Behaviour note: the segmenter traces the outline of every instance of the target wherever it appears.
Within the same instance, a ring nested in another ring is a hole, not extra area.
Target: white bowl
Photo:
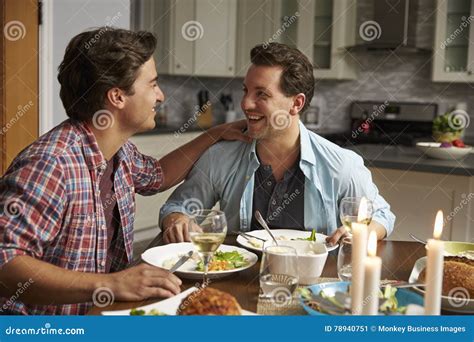
[[[441,143],[435,142],[419,142],[415,145],[418,149],[428,156],[433,158],[447,160],[455,160],[463,158],[471,152],[472,148],[471,146],[466,146],[462,148],[453,146],[444,148],[440,147]]]
[[[325,244],[319,242],[315,242],[300,240],[294,240],[290,241],[283,241],[278,245],[292,247],[296,250],[298,257],[298,270],[299,284],[304,285],[308,285],[317,283],[319,277],[320,277],[325,265],[328,256],[328,252]]]

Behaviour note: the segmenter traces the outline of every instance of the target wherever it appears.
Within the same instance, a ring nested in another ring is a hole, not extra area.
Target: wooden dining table
[[[397,280],[403,280],[407,281],[412,270],[416,260],[426,255],[426,250],[424,245],[416,242],[396,241],[388,241],[384,240],[378,242],[377,253],[382,259],[382,279]],[[243,309],[253,312],[257,312],[257,304],[259,292],[259,275],[260,259],[261,255],[259,255],[259,261],[250,268],[221,279],[210,280],[209,286],[225,291],[235,296]],[[93,315],[100,315],[102,311],[131,309],[160,301],[159,297],[147,300],[130,302],[121,302],[117,301],[106,307],[95,307],[90,310],[88,314]],[[330,252],[321,277],[332,277],[337,278],[337,249]],[[196,280],[182,279],[182,291],[201,283]],[[226,237],[225,244],[238,246],[236,239],[237,235],[230,235]],[[160,233],[150,244],[148,248],[164,244]]]

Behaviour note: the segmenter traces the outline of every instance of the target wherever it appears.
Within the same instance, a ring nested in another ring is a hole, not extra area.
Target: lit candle
[[[369,236],[367,253],[368,255],[364,262],[364,285],[362,314],[367,315],[377,315],[379,306],[379,297],[378,299],[381,273],[381,267],[382,263],[381,258],[376,256],[377,242],[377,236],[375,231],[371,231]]]
[[[441,308],[442,285],[443,279],[443,267],[444,245],[443,241],[439,240],[441,236],[443,228],[443,214],[441,210],[438,210],[436,217],[434,227],[433,239],[429,239],[427,243],[427,261],[426,272],[425,313],[427,315],[439,315]]]
[[[352,257],[351,262],[352,266],[351,289],[351,306],[353,315],[360,315],[361,313],[363,301],[364,275],[364,271],[363,266],[367,248],[367,225],[359,222],[364,222],[367,218],[367,201],[365,197],[362,197],[359,207],[358,214],[357,223],[351,223],[352,235]]]

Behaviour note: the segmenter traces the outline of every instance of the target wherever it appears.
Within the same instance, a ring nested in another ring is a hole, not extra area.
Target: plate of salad
[[[271,229],[272,233],[278,241],[281,241],[284,245],[284,241],[299,240],[305,240],[325,243],[327,235],[317,233],[315,229],[303,231],[304,230],[282,229]],[[256,230],[245,233],[245,236],[241,235],[237,236],[237,242],[242,246],[251,250],[261,252],[264,244],[267,241],[271,241],[271,238],[267,232],[263,230]],[[337,244],[333,246],[326,246],[328,251],[329,252],[337,248]]]
[[[242,248],[226,245],[221,245],[215,253],[210,263],[209,267],[208,278],[213,279],[220,278],[242,271],[251,267],[258,261],[258,256]],[[152,265],[163,268],[169,269],[178,261],[180,257],[195,249],[192,243],[174,243],[166,245],[151,248],[142,253],[142,260]],[[180,277],[190,279],[202,279],[204,269],[202,260],[196,251],[190,259],[179,268],[175,273]]]
[[[351,314],[349,287],[350,282],[330,282],[314,285],[300,289],[298,293],[301,305],[311,315],[347,315]],[[414,292],[404,288],[398,288],[387,286],[379,290],[379,315],[402,315],[407,314],[407,309],[410,305],[414,311],[423,307],[423,297]]]

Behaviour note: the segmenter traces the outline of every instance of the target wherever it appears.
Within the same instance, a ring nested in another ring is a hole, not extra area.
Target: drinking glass
[[[341,221],[346,231],[346,235],[340,242],[337,261],[337,271],[339,279],[343,281],[350,281],[352,277],[352,267],[351,263],[352,257],[352,223],[357,222],[369,225],[372,219],[374,210],[372,201],[366,198],[367,208],[366,216],[362,220],[358,221],[359,208],[362,197],[346,197],[341,200],[339,211]]]
[[[271,299],[277,305],[284,305],[290,303],[298,284],[298,259],[296,250],[292,247],[286,246],[269,246],[264,249],[262,257],[260,272],[260,297],[266,299]]]
[[[215,252],[225,239],[227,231],[227,224],[224,212],[217,210],[198,209],[194,211],[190,217],[189,230],[190,238],[198,252],[203,262],[204,268],[204,273],[203,282],[205,285],[208,281],[207,277],[208,273],[209,265]]]

